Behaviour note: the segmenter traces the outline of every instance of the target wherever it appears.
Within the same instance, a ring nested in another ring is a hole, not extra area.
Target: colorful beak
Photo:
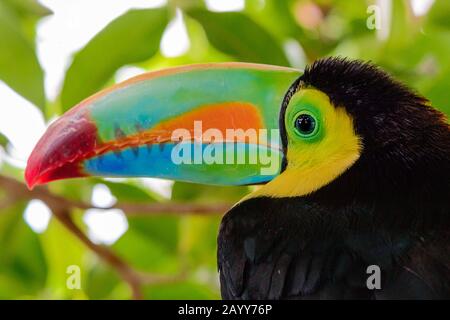
[[[219,63],[180,67],[149,73],[136,77],[100,92],[77,105],[52,124],[36,146],[28,160],[25,177],[29,187],[60,179],[89,176],[128,177],[145,176],[208,184],[229,185],[257,184],[269,181],[279,173],[282,155],[278,130],[278,115],[283,98],[290,85],[300,76],[300,71],[288,68],[244,63]]]

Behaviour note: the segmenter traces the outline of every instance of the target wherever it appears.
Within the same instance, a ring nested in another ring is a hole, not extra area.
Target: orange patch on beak
[[[219,130],[225,139],[227,129],[241,129],[245,131],[249,129],[254,129],[258,134],[258,130],[264,128],[263,124],[263,120],[259,112],[255,106],[249,103],[233,102],[223,103],[203,106],[180,116],[166,121],[148,130],[144,131],[109,142],[104,143],[96,148],[96,154],[102,154],[114,150],[146,144],[162,143],[172,141],[172,134],[175,130],[182,129],[187,129],[193,138],[195,133],[194,123],[200,120],[203,132],[209,129],[214,129]],[[234,141],[229,142],[246,142],[244,141],[238,141],[240,137],[236,136]]]

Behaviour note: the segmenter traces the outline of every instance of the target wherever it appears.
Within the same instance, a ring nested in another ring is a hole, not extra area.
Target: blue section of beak
[[[91,175],[130,177],[141,176],[161,178],[183,181],[194,181],[198,183],[218,185],[243,185],[264,183],[269,181],[279,174],[282,156],[280,150],[267,147],[262,145],[242,143],[212,143],[208,144],[197,142],[182,142],[180,143],[168,143],[126,148],[120,152],[110,152],[84,161],[84,171]]]

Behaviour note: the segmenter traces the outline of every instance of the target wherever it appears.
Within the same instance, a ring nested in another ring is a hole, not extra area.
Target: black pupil
[[[303,114],[298,116],[296,120],[295,125],[298,131],[302,134],[309,134],[313,132],[315,128],[316,123],[314,118],[310,115],[306,114]]]

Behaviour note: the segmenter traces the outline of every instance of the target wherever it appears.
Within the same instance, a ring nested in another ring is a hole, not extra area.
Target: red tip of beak
[[[95,149],[97,145],[97,129],[94,123],[90,120],[86,110],[80,108],[76,108],[53,123],[39,141],[32,152],[28,160],[25,172],[25,179],[29,189],[32,189],[34,186],[58,179],[71,178],[84,176],[80,165],[82,160],[95,153]]]

